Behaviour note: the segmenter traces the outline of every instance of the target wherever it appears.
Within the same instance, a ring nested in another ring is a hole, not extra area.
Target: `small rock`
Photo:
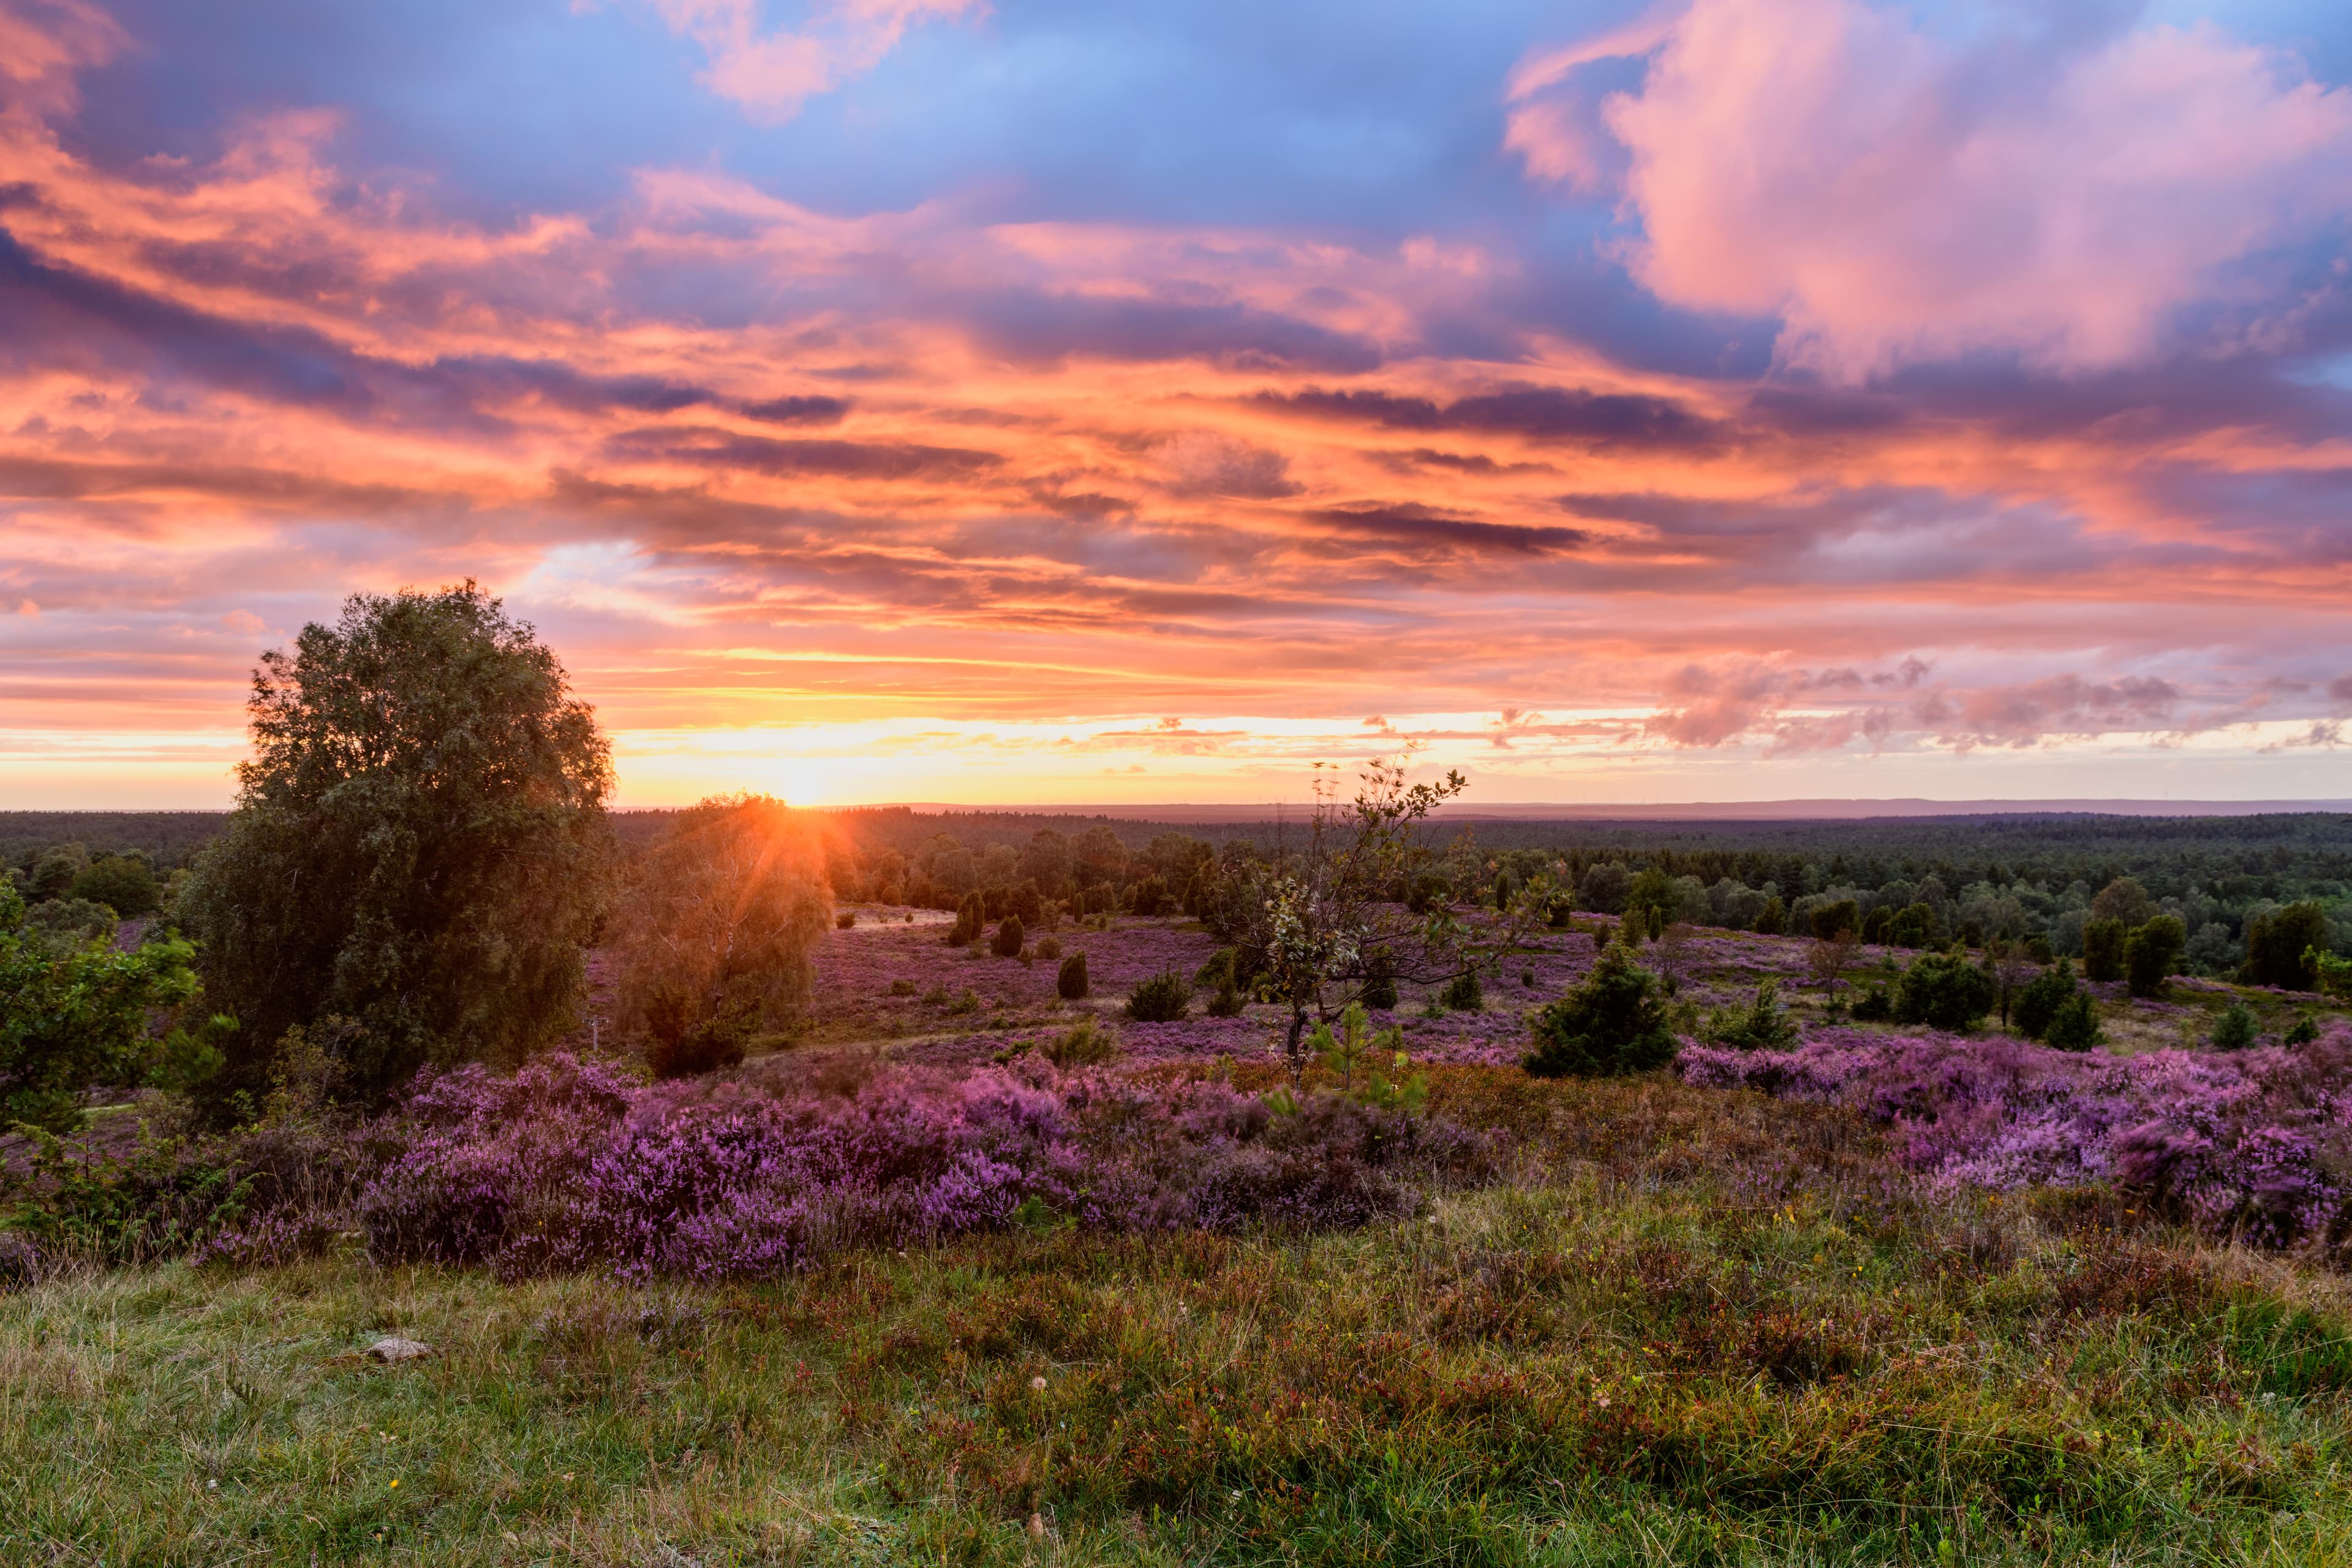
[[[389,1364],[401,1363],[431,1354],[432,1346],[424,1342],[396,1335],[391,1335],[379,1340],[368,1347],[366,1353],[379,1362]]]

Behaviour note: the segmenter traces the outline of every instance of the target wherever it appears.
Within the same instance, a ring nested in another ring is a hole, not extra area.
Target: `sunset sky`
[[[1359,0],[0,0],[0,806],[227,805],[253,661],[352,592],[478,580],[541,629],[613,733],[625,805],[756,786],[804,803],[1299,800],[1310,763],[1398,750],[1471,774],[1475,801],[1656,802],[1815,796],[2352,797],[2352,7],[2335,3],[1878,5],[1849,0],[1380,5]]]

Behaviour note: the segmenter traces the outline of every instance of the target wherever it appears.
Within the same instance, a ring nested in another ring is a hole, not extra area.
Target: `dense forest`
[[[1889,928],[1907,910],[1930,938],[2042,937],[2054,953],[2081,954],[2083,929],[2102,892],[2125,882],[2115,913],[2175,915],[2187,933],[2186,971],[2220,975],[2243,964],[2247,927],[2290,905],[2315,903],[2326,911],[2334,946],[2352,946],[2352,815],[2315,813],[2241,816],[2138,817],[2089,814],[1751,822],[1468,820],[1437,833],[1452,895],[1483,900],[1544,872],[1574,889],[1580,908],[1619,913],[1649,872],[1642,895],[1671,921],[1728,929],[1805,931],[1815,911],[1852,902],[1856,918]],[[1239,858],[1277,858],[1307,830],[1304,819],[1199,825],[1053,814],[874,807],[825,812],[828,870],[838,897],[954,907],[974,890],[1021,908],[1034,900],[1125,909],[1191,906],[1205,874]],[[173,879],[227,820],[221,813],[0,813],[0,855],[31,900],[75,896],[143,915],[164,901]],[[660,838],[677,814],[638,810],[612,816],[624,848],[638,850]],[[153,877],[152,900],[141,894],[142,870]]]

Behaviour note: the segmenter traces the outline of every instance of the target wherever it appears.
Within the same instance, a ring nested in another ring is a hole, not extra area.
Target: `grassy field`
[[[516,1281],[337,1258],[246,1274],[169,1267],[65,1277],[0,1298],[0,1563],[82,1564],[384,1562],[445,1563],[2325,1563],[2352,1561],[2345,1417],[2352,1384],[2352,1294],[2336,1276],[2190,1241],[2105,1194],[1926,1195],[1879,1163],[1867,1131],[1840,1112],[1654,1080],[1541,1086],[1506,1068],[1440,1068],[1437,1106],[1506,1133],[1517,1179],[1439,1198],[1412,1220],[1346,1234],[1111,1237],[1052,1227],[851,1257],[794,1279],[697,1289],[584,1277]],[[388,1331],[431,1343],[428,1358],[384,1367],[361,1352]]]

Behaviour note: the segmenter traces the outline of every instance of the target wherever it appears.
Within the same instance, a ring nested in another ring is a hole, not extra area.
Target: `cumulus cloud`
[[[1625,152],[1624,196],[1643,232],[1628,255],[1637,279],[1667,301],[1696,309],[1780,318],[1780,360],[1853,382],[1911,363],[1992,352],[2048,371],[2084,372],[2137,363],[2175,346],[2184,311],[2215,304],[2259,306],[2263,293],[2242,268],[2352,213],[2352,92],[2306,80],[2287,58],[2233,40],[2211,26],[2149,26],[2081,38],[2056,28],[2036,40],[1980,29],[1960,39],[1921,31],[1902,11],[1853,0],[1698,0],[1656,35],[1656,51],[1641,90],[1610,97],[1601,116]],[[1576,184],[1600,166],[1569,140],[1538,133],[1567,114],[1547,97],[1580,60],[1523,76],[1517,144],[1537,176]]]
[[[875,68],[897,47],[909,26],[927,17],[954,17],[984,12],[983,0],[833,0],[806,29],[762,31],[760,0],[652,0],[671,29],[693,37],[709,56],[709,86],[760,119],[772,121],[791,118],[807,97],[826,92]]]

